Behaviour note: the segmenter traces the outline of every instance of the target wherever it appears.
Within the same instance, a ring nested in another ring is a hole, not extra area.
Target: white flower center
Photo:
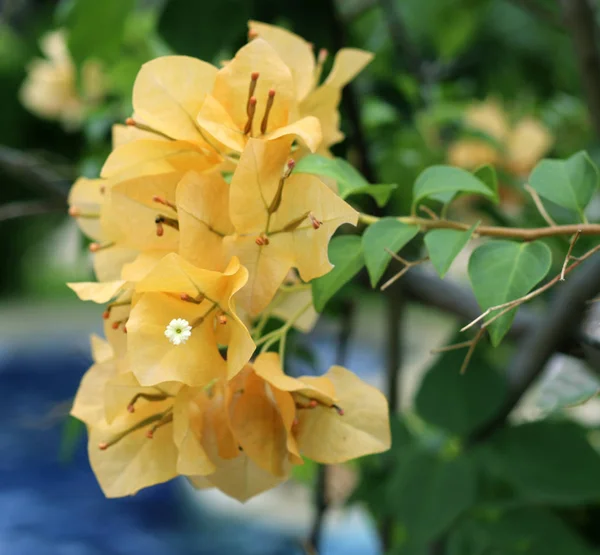
[[[185,343],[191,336],[192,328],[187,320],[180,318],[176,319],[173,319],[167,326],[164,333],[165,335],[173,345],[180,345]]]

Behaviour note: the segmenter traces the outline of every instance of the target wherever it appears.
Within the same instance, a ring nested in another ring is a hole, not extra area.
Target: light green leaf
[[[321,277],[317,278],[312,281],[312,287],[313,299],[315,308],[318,312],[322,312],[326,304],[335,294],[340,289],[358,273],[364,265],[364,260],[361,237],[355,236],[342,236],[333,238],[329,245],[329,258],[334,267],[330,272]]]
[[[383,207],[388,201],[392,193],[396,188],[397,184],[384,184],[370,185],[366,179],[350,164],[342,158],[328,158],[324,156],[316,154],[311,154],[301,159],[296,165],[294,169],[294,173],[306,173],[333,178],[337,181],[338,193],[343,200],[350,196],[362,194],[368,194],[375,200],[379,207]]]
[[[585,430],[573,422],[545,420],[510,428],[504,428],[493,437],[489,446],[488,461],[499,475],[513,485],[523,497],[532,502],[569,505],[600,500],[600,481],[597,476],[600,469],[600,456],[588,442]]]
[[[589,157],[586,152],[582,151],[565,160],[556,160],[546,159],[541,161],[534,169],[530,176],[529,181],[530,186],[537,191],[539,195],[562,207],[576,211],[584,221],[584,211],[598,187],[599,181],[598,169]]]
[[[465,170],[456,167],[440,165],[436,165],[428,168],[421,173],[414,184],[413,191],[413,206],[417,206],[419,202],[426,198],[437,200],[445,204],[449,202],[459,193],[469,193],[482,195],[497,202],[496,193],[477,177]]]
[[[546,413],[550,413],[572,407],[581,405],[600,394],[600,379],[582,368],[576,367],[561,368],[546,379],[540,384],[537,401],[537,406]]]
[[[472,254],[469,261],[468,270],[469,275],[477,301],[483,310],[517,299],[525,295],[547,275],[551,265],[552,257],[550,249],[542,242],[521,243],[504,240],[495,240],[484,244],[476,249]],[[495,321],[488,327],[492,344],[497,346],[509,329],[515,316],[515,309]],[[488,319],[495,315],[491,314]]]
[[[77,65],[91,58],[110,63],[118,61],[122,54],[122,43],[127,18],[135,8],[135,0],[105,0],[99,1],[77,0],[70,9],[67,16],[68,42],[69,50]]]
[[[430,231],[425,235],[424,240],[431,262],[441,278],[446,274],[454,260],[462,250],[466,246],[479,223],[479,221],[466,231],[443,229],[435,229]]]
[[[469,371],[464,374],[459,372],[465,357],[465,350],[445,352],[428,371],[422,381],[415,400],[416,412],[428,422],[455,435],[466,436],[495,415],[504,402],[506,394],[506,381],[476,350],[470,363]]]
[[[476,487],[475,476],[470,460],[463,456],[450,460],[445,460],[421,448],[407,449],[394,469],[385,492],[387,499],[383,503],[394,508],[393,517],[406,531],[407,546],[400,546],[400,553],[414,553],[414,548],[424,544],[444,531],[467,509],[475,502]]]
[[[396,252],[409,242],[419,231],[418,226],[411,226],[404,224],[393,218],[384,218],[369,226],[363,235],[362,242],[365,262],[369,275],[372,287],[375,287],[385,271],[391,259],[391,255],[386,251]]]

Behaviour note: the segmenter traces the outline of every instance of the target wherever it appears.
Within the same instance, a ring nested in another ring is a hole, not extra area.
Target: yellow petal
[[[198,268],[177,255],[169,254],[159,262],[152,272],[136,285],[136,293],[159,291],[174,295],[160,301],[170,314],[175,314],[178,306],[188,316],[178,315],[172,316],[165,322],[166,316],[162,319],[162,333],[172,318],[186,318],[190,323],[212,309],[215,302],[227,315],[227,326],[231,327],[226,366],[230,378],[239,372],[249,359],[255,348],[254,344],[247,329],[235,313],[233,297],[246,283],[248,275],[247,270],[234,258],[223,273]],[[198,327],[201,333],[192,332],[192,338],[185,345],[173,346],[166,340],[167,346],[183,349],[194,339],[194,343],[199,340],[193,336],[204,337],[205,345],[210,345],[209,351],[217,350],[216,345],[217,340],[212,325],[216,311],[212,311],[209,318]],[[202,294],[206,299],[199,305],[182,301],[179,296],[183,293],[196,297]],[[189,385],[204,385],[217,376],[211,376],[205,381],[191,382],[181,379]],[[207,360],[201,365],[205,369],[211,361]],[[160,341],[160,348],[164,347],[165,341]],[[135,323],[141,322],[136,315]],[[176,355],[178,360],[184,355]],[[149,384],[140,378],[141,383]],[[181,360],[182,366],[186,362]]]
[[[128,355],[131,368],[142,385],[148,386],[167,381],[178,381],[191,386],[203,386],[215,379],[225,375],[227,367],[217,348],[212,319],[207,317],[202,323],[195,326],[189,339],[185,344],[173,345],[164,334],[166,328],[173,319],[183,318],[193,325],[210,307],[207,300],[199,306],[162,293],[144,293],[132,310],[127,326]]]
[[[109,342],[105,340],[94,334],[92,334],[90,338],[92,358],[97,363],[101,363],[113,358],[114,354],[113,350]]]
[[[223,270],[229,261],[229,257],[223,245],[224,236],[233,233],[234,229],[229,217],[229,185],[225,182],[220,173],[200,174],[193,172],[188,172],[180,182],[177,188],[176,198],[180,231],[179,254],[188,261],[197,266],[211,270]]]
[[[315,117],[320,121],[322,139],[319,154],[323,150],[343,140],[344,135],[340,130],[340,116],[338,111],[338,107],[341,99],[341,89],[334,87],[326,86],[322,86],[309,94],[302,102],[300,106],[300,115],[305,117],[310,115]]]
[[[151,175],[176,171],[183,173],[191,169],[201,172],[214,168],[221,162],[221,158],[212,150],[187,141],[165,141],[144,139],[126,143],[116,148],[109,156],[104,164],[101,174],[103,178],[114,178],[113,181],[121,180],[140,175]]]
[[[73,184],[69,193],[68,202],[69,206],[78,209],[83,215],[99,215],[100,211],[100,207],[104,201],[104,196],[101,191],[104,185],[104,181],[100,179],[89,179],[81,177]],[[99,219],[92,217],[77,217],[77,223],[83,233],[94,240],[101,241],[103,237],[103,233],[101,228]]]
[[[121,359],[126,354],[127,348],[127,334],[123,332],[123,327],[127,320],[131,309],[131,305],[122,305],[111,308],[110,313],[110,317],[104,321],[103,327],[104,329],[104,335],[110,344],[117,359]],[[115,329],[112,327],[114,322],[119,322],[119,326]]]
[[[95,253],[93,259],[94,272],[98,281],[113,281],[121,278],[121,272],[124,265],[133,261],[138,256],[138,250],[130,248],[117,246],[116,245],[99,251]]]
[[[205,62],[185,56],[166,56],[150,61],[143,65],[135,81],[133,92],[134,119],[175,139],[182,139],[200,143],[204,142],[196,124],[196,118],[205,97],[212,89],[217,71],[215,67]]]
[[[156,265],[161,259],[169,253],[168,251],[158,250],[151,250],[140,253],[131,263],[123,265],[122,273],[121,274],[124,279],[131,282],[137,282],[144,278]]]
[[[238,233],[262,232],[266,229],[268,218],[268,209],[277,191],[286,163],[290,158],[290,151],[293,138],[289,135],[278,139],[267,141],[256,139],[250,139],[241,157],[236,170],[231,181],[230,194],[231,220]]]
[[[336,400],[336,391],[332,382],[327,376],[313,377],[303,377],[299,379],[293,378],[283,373],[279,356],[275,353],[262,353],[256,360],[253,365],[255,373],[275,388],[282,391],[298,393],[328,406],[332,405]]]
[[[295,109],[295,96],[294,85],[291,71],[267,42],[261,39],[255,39],[241,48],[230,63],[218,72],[212,94],[230,115],[237,128],[243,129],[248,118],[246,108],[248,97],[248,90],[252,72],[259,72],[259,77],[254,95],[257,100],[256,115],[251,136],[258,133],[268,97],[269,90],[274,89],[276,94],[273,106],[269,116],[267,132],[288,124]]]
[[[286,434],[286,446],[288,453],[288,460],[293,464],[300,465],[305,464],[300,454],[299,448],[293,431],[296,415],[295,401],[290,393],[274,388],[269,388],[281,416]]]
[[[386,451],[391,443],[387,400],[380,391],[364,382],[351,372],[339,366],[333,366],[325,376],[334,384],[339,407],[343,408],[344,414],[340,416],[334,408],[319,406],[313,409],[299,411],[299,420],[297,439],[301,452],[310,459],[326,464],[335,464],[366,455]]]
[[[282,28],[255,21],[248,21],[249,29],[257,34],[259,38],[266,40],[275,50],[279,56],[292,72],[297,99],[300,100],[306,96],[313,86],[314,82],[315,60],[312,45],[300,37]]]
[[[99,443],[109,441],[122,431],[167,408],[171,402],[163,402],[146,406],[132,415],[128,413],[114,421],[113,425],[90,428],[88,451],[92,468],[105,495],[110,498],[132,495],[143,488],[170,480],[176,476],[177,450],[172,438],[172,424],[164,425],[156,430],[152,440],[145,436],[150,425],[130,433],[119,442],[105,450],[98,449]]]
[[[548,151],[552,145],[554,140],[549,131],[539,122],[531,118],[524,118],[518,122],[516,126],[511,132],[507,140],[507,164],[512,171],[519,175],[524,175],[529,173],[537,163]]]
[[[105,412],[103,391],[108,381],[117,374],[118,370],[114,360],[111,359],[106,361],[94,364],[86,373],[83,377],[74,400],[70,414],[88,425],[94,426],[104,421]]]
[[[102,304],[107,302],[112,299],[120,293],[127,282],[122,280],[116,280],[118,281],[102,282],[89,282],[67,283],[67,286],[73,290],[82,301],[91,301]]]
[[[112,127],[112,148],[116,149],[121,146],[141,139],[160,141],[169,141],[169,139],[148,131],[143,130],[131,125],[115,124]]]
[[[174,407],[173,434],[174,440],[179,452],[177,464],[177,472],[183,475],[202,476],[214,472],[216,468],[209,458],[201,444],[203,421],[203,405],[197,403],[194,398],[205,394],[191,388],[184,387],[177,396]]]
[[[317,150],[322,140],[321,124],[317,118],[311,115],[303,118],[288,125],[277,129],[264,137],[268,140],[275,140],[283,136],[292,135],[297,138],[313,153]]]
[[[275,476],[285,476],[287,469],[287,434],[282,419],[276,406],[267,395],[264,381],[253,372],[249,372],[241,388],[233,392],[229,410],[230,423],[232,431],[242,448],[245,455],[254,461],[259,467]]]
[[[225,108],[212,96],[208,95],[198,114],[197,121],[198,125],[216,141],[226,148],[236,152],[242,152],[247,141],[247,137],[243,132],[243,127],[238,126],[233,120],[231,116]]]
[[[353,48],[343,48],[337,52],[332,69],[323,84],[323,86],[340,89],[344,87],[348,83],[369,64],[374,57],[374,54],[361,50]]]
[[[332,267],[328,259],[327,246],[331,237],[337,228],[344,223],[357,224],[358,214],[352,207],[340,198],[315,176],[304,174],[293,174],[285,181],[281,205],[273,216],[270,231],[273,239],[278,235],[290,236],[293,247],[294,264],[305,282],[328,272]],[[319,229],[314,229],[309,218],[289,232],[284,231],[288,224],[309,211],[322,224]]]
[[[287,321],[301,309],[310,303],[309,308],[305,310],[301,316],[294,322],[293,327],[305,333],[309,333],[314,327],[319,316],[312,304],[312,292],[310,288],[288,292],[280,292],[275,298],[272,304],[271,313],[282,320]]]

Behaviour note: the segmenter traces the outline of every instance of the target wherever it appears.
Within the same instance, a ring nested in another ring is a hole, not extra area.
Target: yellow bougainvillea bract
[[[92,337],[93,365],[83,378],[71,412],[88,426],[90,462],[102,489],[108,497],[131,495],[143,488],[182,475],[198,488],[214,487],[242,501],[280,484],[305,457],[331,465],[390,448],[388,409],[384,396],[346,369],[335,365],[324,376],[292,378],[284,373],[281,358],[268,349],[279,340],[282,354],[288,328],[309,329],[316,319],[308,282],[331,271],[327,244],[341,224],[357,225],[358,213],[317,177],[293,172],[297,160],[310,151],[328,155],[330,146],[344,137],[339,130],[338,106],[342,88],[371,60],[371,54],[349,48],[337,53],[331,73],[321,82],[325,53],[314,56],[311,45],[286,30],[250,21],[249,43],[221,68],[182,55],[155,59],[141,67],[133,89],[133,116],[113,129],[113,148],[98,179],[78,179],[70,192],[70,212],[90,239],[98,282],[68,284],[82,300],[104,304],[105,340]],[[281,329],[264,334],[265,323],[272,314],[286,321]]]

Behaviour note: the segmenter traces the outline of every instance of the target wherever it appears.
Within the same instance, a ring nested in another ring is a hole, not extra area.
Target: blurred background
[[[465,277],[468,252],[458,258],[443,283],[427,265],[414,269],[385,293],[371,290],[363,274],[342,290],[309,336],[293,336],[288,350],[298,371],[322,373],[334,362],[342,363],[384,390],[390,399],[394,442],[391,452],[327,470],[307,463],[291,482],[242,506],[214,492],[195,493],[183,480],[152,488],[126,500],[105,500],[88,466],[83,426],[67,416],[78,382],[90,363],[89,333],[102,333],[101,307],[77,301],[64,282],[94,279],[86,240],[66,213],[66,194],[77,175],[96,177],[110,149],[110,127],[131,115],[131,88],[141,63],[170,52],[195,56],[219,65],[246,42],[248,19],[282,25],[332,53],[348,45],[375,52],[375,60],[345,92],[341,109],[346,140],[333,151],[353,163],[371,183],[398,183],[387,213],[408,214],[413,180],[428,165],[447,162],[470,170],[488,162],[498,169],[502,201],[496,210],[465,197],[453,207],[453,218],[526,228],[546,225],[524,188],[527,174],[543,157],[566,157],[583,148],[600,163],[600,106],[599,5],[585,0],[306,0],[297,3],[267,0],[0,0],[0,384],[4,407],[0,438],[0,553],[9,555],[180,554],[286,554],[303,553],[340,554],[459,555],[586,555],[600,552],[600,382],[600,318],[590,304],[583,310],[571,300],[578,289],[600,283],[597,259],[564,285],[520,311],[507,341],[497,349],[481,344],[464,376],[458,373],[465,355],[461,350],[435,355],[430,350],[458,341],[457,329],[480,313]],[[568,244],[550,240],[559,272]],[[569,214],[551,204],[545,206],[556,223],[568,222]],[[593,199],[587,213],[590,222],[600,221],[600,199]],[[407,257],[419,257],[422,240],[407,246]],[[366,203],[361,209],[382,215],[384,211]]]

